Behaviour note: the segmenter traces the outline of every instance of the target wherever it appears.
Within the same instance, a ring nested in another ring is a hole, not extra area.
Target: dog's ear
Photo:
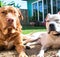
[[[23,16],[20,10],[20,9],[17,8],[19,17],[20,20],[23,20]]]
[[[48,21],[51,14],[49,13],[48,13],[45,19],[45,21]]]
[[[22,19],[18,20],[20,19],[17,19],[16,24],[17,29],[20,33],[22,28],[20,20]]]

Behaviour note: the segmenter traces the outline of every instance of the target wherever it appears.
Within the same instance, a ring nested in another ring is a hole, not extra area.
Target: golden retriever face
[[[22,17],[21,13],[17,8],[10,6],[4,6],[6,7],[1,7],[0,10],[0,27],[3,29],[10,28],[14,28],[15,29],[16,28],[18,23],[19,23],[19,18],[22,19]]]

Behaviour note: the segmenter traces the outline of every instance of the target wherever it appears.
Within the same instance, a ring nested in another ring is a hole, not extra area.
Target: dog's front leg
[[[28,57],[25,53],[25,46],[23,44],[22,38],[21,37],[17,37],[14,42],[14,44],[18,53],[19,53],[19,57]]]
[[[44,57],[44,52],[48,49],[44,46],[42,46],[40,51],[38,55],[36,56],[39,57]]]

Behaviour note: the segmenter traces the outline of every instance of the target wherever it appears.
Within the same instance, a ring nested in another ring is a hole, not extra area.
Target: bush
[[[38,17],[37,16],[33,16],[29,18],[29,21],[33,21],[33,22],[37,21]]]
[[[6,5],[7,4],[2,1],[0,1],[0,7],[1,7]]]

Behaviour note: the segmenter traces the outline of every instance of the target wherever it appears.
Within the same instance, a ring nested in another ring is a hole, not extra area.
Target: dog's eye
[[[58,20],[54,20],[57,22],[55,23],[60,23],[60,21]]]
[[[3,14],[6,14],[6,12],[4,11],[0,12]]]
[[[50,22],[50,20],[46,20],[46,22]]]
[[[56,20],[54,21],[59,22],[59,20]]]
[[[15,13],[17,13],[13,10],[8,10],[8,12]]]
[[[58,21],[60,20],[56,20],[54,21]]]
[[[10,12],[15,13],[16,13],[14,10],[10,10]]]
[[[13,11],[13,13],[16,13],[16,11]]]

